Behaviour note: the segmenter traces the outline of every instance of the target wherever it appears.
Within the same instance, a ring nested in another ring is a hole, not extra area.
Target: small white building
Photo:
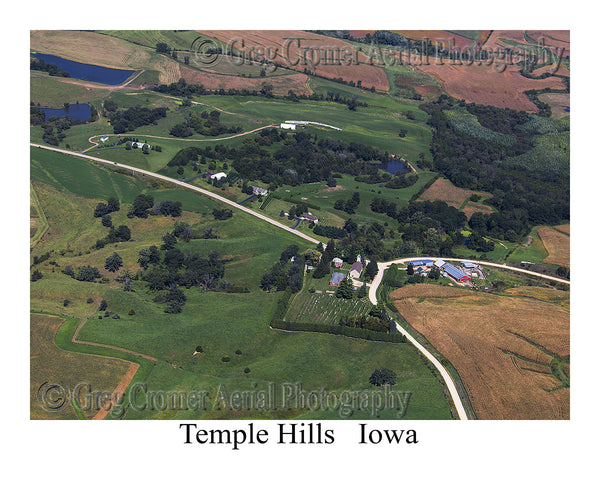
[[[282,123],[280,124],[280,128],[284,129],[295,130],[296,130],[296,124]]]
[[[434,264],[437,268],[441,268],[446,262],[443,260],[437,260]]]
[[[102,136],[100,139],[100,141],[105,142],[110,138],[107,136]]]
[[[227,174],[223,172],[219,172],[219,173],[214,174],[209,177],[212,179],[214,179],[221,180],[227,177]]]
[[[143,148],[144,145],[147,145],[147,147],[150,147],[150,145],[146,143],[142,142],[132,142],[132,147],[137,148]]]
[[[334,266],[337,268],[341,268],[343,264],[343,260],[337,257],[333,259]]]

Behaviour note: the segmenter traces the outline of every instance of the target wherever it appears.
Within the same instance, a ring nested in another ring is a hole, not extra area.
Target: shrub
[[[376,369],[371,376],[369,380],[370,383],[377,386],[388,385],[395,385],[397,376],[395,372],[386,368]]]
[[[135,314],[135,310],[134,309],[130,309],[130,312],[129,310],[128,315],[133,315]]]
[[[230,357],[228,355],[224,355],[221,359],[221,361],[225,363],[230,362]]]
[[[102,299],[100,303],[99,310],[102,311],[106,310],[108,305],[107,304],[106,300]]]
[[[42,278],[43,276],[43,275],[39,270],[35,270],[32,274],[31,277],[31,281],[34,282]]]
[[[242,355],[242,351],[239,349],[238,348],[235,352],[236,355]]]
[[[247,367],[244,369],[244,373],[247,374],[251,372],[249,371],[251,371],[249,367]]]
[[[203,351],[203,350],[202,346],[198,345],[195,350],[195,352],[202,353]]]
[[[114,319],[120,319],[120,316],[116,313],[111,317]]]
[[[93,298],[89,297],[86,301],[86,303],[90,304],[93,303]]]

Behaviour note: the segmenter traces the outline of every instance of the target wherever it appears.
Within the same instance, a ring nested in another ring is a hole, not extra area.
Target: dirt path
[[[172,140],[192,142],[211,142],[218,141],[227,140],[242,136],[248,135],[264,129],[269,128],[276,127],[276,124],[273,124],[264,126],[258,128],[247,132],[243,132],[227,137],[218,138],[212,139],[188,139],[172,137],[167,137],[151,135],[139,134],[134,135],[146,138],[153,138],[167,140]],[[101,134],[92,136],[88,140],[89,142],[95,144],[87,149],[82,151],[81,153],[85,153],[98,146],[98,142],[97,142],[92,139],[105,136],[116,136],[113,134]],[[127,136],[131,135],[123,135],[119,134],[118,137]]]
[[[124,394],[129,385],[133,379],[139,368],[139,364],[131,363],[128,369],[117,386],[115,388],[108,402],[110,403],[110,408],[105,408],[103,404],[102,408],[92,417],[92,420],[101,420],[105,419],[112,410],[115,404],[115,399],[121,398]]]
[[[72,343],[81,344],[91,346],[95,346],[119,351],[143,358],[151,361],[157,364],[158,359],[150,356],[129,350],[119,347],[109,345],[86,341],[77,340],[76,336],[77,337],[81,329],[87,321],[85,318],[78,326],[75,331],[71,340]]]

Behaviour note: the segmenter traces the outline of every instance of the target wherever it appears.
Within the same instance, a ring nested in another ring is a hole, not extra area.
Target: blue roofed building
[[[329,285],[332,286],[338,286],[341,281],[346,278],[346,275],[340,272],[333,272]]]

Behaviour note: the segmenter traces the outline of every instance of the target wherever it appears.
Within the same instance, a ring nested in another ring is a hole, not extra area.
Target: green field
[[[228,221],[216,221],[210,214],[214,202],[189,192],[168,189],[156,190],[140,180],[105,170],[86,161],[32,148],[32,175],[41,205],[48,218],[51,232],[32,250],[32,256],[51,251],[50,259],[36,266],[45,276],[31,285],[31,309],[88,321],[79,333],[79,339],[123,348],[159,358],[157,366],[147,365],[136,378],[147,378],[149,389],[208,391],[213,398],[222,384],[232,391],[266,387],[268,383],[301,382],[304,389],[353,390],[372,389],[367,379],[375,368],[385,365],[399,372],[398,390],[414,392],[405,418],[449,418],[449,412],[440,385],[411,346],[404,344],[387,344],[324,334],[293,333],[270,330],[269,323],[280,293],[265,293],[256,284],[288,244],[298,243],[303,251],[308,244],[253,217],[237,212]],[[140,191],[152,193],[156,199],[181,199],[186,210],[181,218],[198,230],[210,227],[218,229],[219,239],[178,242],[181,251],[198,251],[204,254],[215,248],[225,260],[226,278],[235,284],[246,286],[251,293],[234,294],[193,289],[185,291],[188,299],[181,315],[168,315],[139,280],[133,282],[133,291],[127,292],[114,280],[115,276],[100,267],[107,283],[79,282],[61,273],[65,265],[102,265],[105,257],[117,250],[129,271],[136,272],[137,251],[143,246],[160,243],[160,239],[175,221],[169,218],[126,219],[127,204]],[[233,413],[226,410],[191,412],[137,411],[131,407],[124,418],[284,418],[339,418],[337,411],[310,413],[298,409],[276,412],[250,411]],[[96,202],[117,194],[122,202],[120,211],[112,215],[115,224],[124,223],[131,227],[133,240],[96,250],[91,248],[96,238],[103,236],[107,231],[92,214]],[[56,340],[66,348],[111,356],[110,350],[69,344],[76,322],[66,322]],[[106,299],[111,316],[98,319],[97,309],[101,299]],[[203,345],[204,353],[192,356],[196,345]],[[351,418],[369,418],[369,412],[359,412]],[[226,364],[220,360],[226,354],[232,360]],[[386,412],[381,418],[392,417],[397,412]],[[121,319],[112,319],[112,313],[118,313]]]

